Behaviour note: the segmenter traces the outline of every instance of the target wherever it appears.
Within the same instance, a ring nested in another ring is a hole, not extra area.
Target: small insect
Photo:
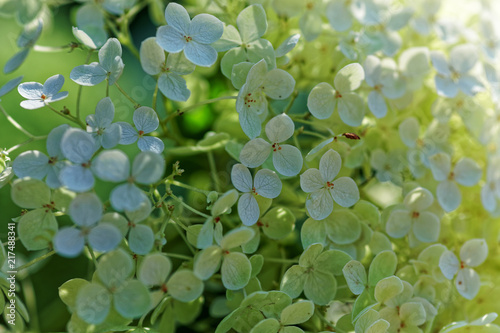
[[[360,140],[360,138],[357,134],[353,133],[344,133],[341,135],[349,139],[354,140]]]

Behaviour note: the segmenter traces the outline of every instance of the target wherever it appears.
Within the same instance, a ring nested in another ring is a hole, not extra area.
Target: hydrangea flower
[[[122,48],[120,42],[115,38],[109,38],[99,51],[98,53],[99,63],[95,62],[88,65],[81,65],[76,67],[71,71],[70,76],[71,79],[78,84],[85,86],[93,86],[98,84],[107,79],[108,81],[108,85],[113,85],[120,77],[123,71],[124,65],[122,59]]]
[[[9,81],[0,88],[0,97],[4,96],[5,95],[11,91],[20,84],[23,78],[23,76],[19,76]],[[1,102],[1,98],[0,100]]]
[[[157,114],[152,108],[143,106],[138,108],[134,111],[133,118],[135,129],[128,122],[116,122],[121,126],[122,134],[119,143],[125,145],[131,144],[137,141],[139,149],[142,151],[151,151],[157,153],[163,152],[164,148],[164,144],[162,140],[156,137],[150,136],[146,136],[144,135],[155,131],[159,125],[159,120]]]
[[[13,170],[17,177],[21,178],[28,177],[38,179],[42,179],[46,177],[46,182],[49,187],[54,188],[58,188],[62,185],[59,179],[59,174],[61,170],[68,163],[62,159],[64,159],[61,148],[61,141],[64,134],[69,127],[66,123],[53,129],[48,135],[46,144],[48,156],[39,151],[35,150],[26,151],[17,156],[13,163]]]
[[[357,63],[353,63],[342,68],[335,77],[334,82],[335,89],[329,84],[325,82],[320,83],[312,89],[308,97],[307,106],[312,115],[319,119],[326,119],[330,117],[335,109],[338,109],[340,117],[344,123],[350,126],[359,126],[364,118],[364,102],[362,98],[353,91],[359,88],[365,77],[363,67]]]
[[[27,57],[30,51],[33,47],[40,36],[42,31],[43,25],[43,21],[40,19],[30,19],[31,22],[25,22],[24,27],[22,32],[19,36],[17,40],[17,46],[22,49],[9,59],[6,63],[3,70],[5,74],[9,74],[19,68]],[[32,8],[29,10],[33,10]]]
[[[368,107],[376,118],[381,118],[386,116],[387,112],[387,105],[385,99],[396,99],[402,97],[406,91],[406,84],[404,78],[399,75],[397,65],[395,61],[389,58],[381,60],[374,56],[368,55],[363,65],[366,83],[374,89],[368,94]]]
[[[260,209],[256,197],[260,195],[261,196],[270,199],[274,199],[280,194],[282,187],[281,181],[274,171],[266,169],[262,169],[257,172],[253,181],[251,174],[248,168],[242,164],[235,164],[232,169],[231,176],[231,180],[236,189],[243,193],[238,202],[238,213],[243,224],[249,226],[253,225],[258,221],[260,214]]]
[[[483,91],[485,88],[483,84],[477,77],[470,73],[471,69],[474,67],[478,60],[477,48],[471,44],[462,44],[454,47],[450,52],[449,62],[442,51],[431,51],[431,60],[438,73],[435,77],[436,88],[439,95],[452,98],[456,96],[459,90],[472,97],[479,92]]]
[[[261,133],[261,116],[267,115],[268,104],[266,94],[269,98],[280,100],[288,98],[293,91],[295,85],[295,81],[291,75],[285,71],[280,69],[274,69],[268,72],[265,60],[261,60],[252,67],[249,72],[245,83],[240,90],[236,102],[236,109],[239,114],[239,121],[242,129],[249,138],[253,139]]]
[[[290,17],[300,15],[299,24],[301,31],[307,41],[311,41],[317,38],[320,34],[322,30],[322,17],[325,12],[325,7],[322,0],[310,0],[306,1],[300,0],[273,0],[273,6],[278,14]]]
[[[191,20],[188,13],[184,7],[176,3],[171,2],[167,6],[165,12],[165,18],[168,25],[161,26],[157,31],[156,41],[164,50],[170,53],[177,53],[183,51],[186,58],[194,64],[199,66],[208,67],[214,64],[217,59],[217,51],[210,45],[221,38],[224,28],[222,22],[214,16],[207,14],[201,14],[197,15]]]
[[[101,220],[103,209],[103,205],[95,193],[84,193],[78,195],[71,203],[69,207],[69,215],[77,227],[69,227],[61,228],[54,237],[53,242],[54,248],[58,254],[67,257],[76,257],[82,252],[86,242],[93,248],[91,249],[101,252],[107,252],[116,248],[121,241],[122,236],[119,230],[113,225],[109,223],[97,223]]]
[[[265,9],[259,4],[254,4],[247,7],[240,12],[236,19],[237,30],[233,25],[227,25],[221,38],[214,45],[218,51],[229,51],[221,58],[221,72],[228,78],[232,78],[233,66],[244,62],[256,63],[262,59],[266,62],[269,70],[276,67],[275,51],[272,45],[268,40],[261,38],[265,33],[267,29],[267,19]]]
[[[97,49],[106,43],[108,36],[106,29],[106,25],[104,16],[105,12],[101,6],[101,3],[97,3],[93,1],[87,1],[87,3],[77,9],[75,17],[77,29],[73,28],[73,34],[78,40],[91,49]]]
[[[480,278],[478,274],[473,268],[479,266],[485,261],[488,254],[488,245],[484,239],[472,239],[465,242],[460,249],[460,261],[452,251],[447,251],[442,254],[439,261],[439,266],[442,272],[447,279],[452,280],[456,274],[455,283],[457,291],[465,298],[471,300],[478,294],[480,286]]]
[[[61,152],[72,164],[67,165],[62,168],[59,174],[59,179],[61,183],[69,189],[76,192],[84,192],[93,188],[95,180],[91,168],[91,159],[97,149],[97,146],[95,141],[90,134],[80,129],[74,128],[69,128],[63,133],[61,141]]]
[[[147,151],[140,153],[135,157],[131,169],[128,157],[122,151],[114,149],[101,152],[94,160],[92,164],[92,169],[98,178],[104,180],[119,183],[126,181],[126,183],[116,186],[112,191],[110,195],[110,202],[114,209],[118,211],[134,211],[138,209],[145,200],[150,200],[136,184],[145,185],[149,185],[158,181],[162,176],[164,172],[165,162],[161,155]]]
[[[382,182],[390,181],[397,185],[402,185],[403,181],[402,177],[402,173],[404,169],[406,160],[404,156],[400,151],[392,150],[386,153],[383,149],[377,148],[372,151],[370,161],[370,165],[375,169],[376,173],[375,175],[378,180]]]
[[[333,29],[339,32],[347,31],[351,28],[353,19],[352,10],[353,3],[349,1],[339,0],[335,0],[328,2],[325,11],[326,16],[330,24]]]
[[[294,124],[290,117],[284,114],[273,117],[266,125],[265,131],[270,143],[260,138],[253,139],[246,143],[240,154],[240,160],[246,167],[254,168],[262,165],[272,153],[273,165],[279,173],[285,176],[296,176],[300,171],[303,164],[303,159],[301,153],[296,147],[286,144],[280,144],[292,137],[294,130]]]
[[[404,207],[393,209],[390,214],[386,226],[386,231],[388,235],[394,238],[401,238],[411,232],[420,242],[434,242],[438,239],[440,231],[440,219],[433,213],[426,210],[432,205],[434,198],[432,193],[426,189],[421,187],[417,187],[406,195],[403,202]]]
[[[67,97],[68,93],[67,91],[59,92],[64,83],[64,77],[60,73],[47,79],[43,85],[37,82],[27,82],[23,83],[18,86],[18,91],[21,96],[27,99],[20,103],[21,107],[32,110],[40,108],[52,102],[61,100]]]
[[[181,76],[192,73],[195,69],[195,65],[187,59],[183,53],[170,53],[166,59],[164,50],[158,44],[155,37],[150,37],[142,42],[140,50],[141,65],[145,72],[151,75],[155,75],[160,74],[158,81],[158,89],[168,98],[175,101],[187,101],[191,93],[187,87],[186,82]]]
[[[87,132],[91,133],[96,143],[99,147],[101,146],[106,149],[112,148],[118,144],[121,138],[121,126],[117,123],[112,123],[115,111],[114,105],[109,97],[106,97],[99,101],[96,107],[95,114],[88,115],[86,118]]]
[[[450,212],[458,208],[461,202],[461,192],[456,183],[466,186],[473,186],[478,183],[481,178],[482,170],[478,164],[472,159],[464,157],[459,160],[455,165],[453,172],[451,169],[451,159],[449,155],[445,153],[439,153],[429,157],[430,167],[435,180],[440,182],[436,190],[436,194],[438,201],[443,209],[447,212]]]
[[[333,201],[343,207],[349,207],[355,204],[360,198],[358,187],[352,178],[348,177],[341,177],[334,180],[341,168],[342,161],[340,155],[335,151],[330,149],[320,158],[319,169],[311,168],[305,171],[300,177],[300,185],[303,191],[309,194],[306,203],[306,207],[309,214],[314,220],[321,220],[326,218],[333,212]]]

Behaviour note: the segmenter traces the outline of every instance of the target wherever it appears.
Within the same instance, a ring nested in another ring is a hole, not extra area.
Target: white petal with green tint
[[[300,175],[300,185],[302,190],[307,193],[313,192],[319,190],[326,185],[326,181],[324,181],[320,171],[315,168],[311,168],[306,170],[303,174]]]
[[[343,207],[350,207],[359,201],[360,196],[358,188],[356,184],[352,178],[348,177],[341,177],[333,181],[333,187],[329,191],[332,196],[334,201],[338,204]]]
[[[274,166],[279,173],[285,176],[294,176],[298,174],[302,168],[303,162],[302,155],[298,148],[290,145],[285,144],[280,146],[275,152],[273,149],[273,162]]]
[[[117,290],[114,294],[113,301],[116,311],[122,316],[126,318],[138,318],[147,312],[151,305],[151,298],[148,290],[139,280],[129,280],[126,284]]]
[[[36,179],[18,179],[13,182],[11,193],[11,198],[14,203],[18,206],[24,208],[30,209],[42,207],[42,205],[50,203],[51,194],[50,189],[43,181]]]
[[[360,262],[355,260],[351,260],[346,264],[342,270],[348,286],[351,291],[356,295],[360,294],[366,289],[368,282],[366,271],[364,267]]]
[[[297,298],[303,290],[304,285],[306,277],[305,274],[306,269],[298,265],[294,265],[287,270],[284,275],[281,281],[280,290],[284,292],[293,298]]]
[[[368,278],[368,282],[370,286],[374,286],[381,280],[394,274],[396,271],[398,261],[396,255],[393,251],[383,251],[378,254],[372,261],[369,268]]]
[[[383,303],[387,300],[399,294],[403,291],[404,287],[402,281],[396,276],[391,276],[381,280],[376,284],[375,289],[375,298],[379,303]]]
[[[218,216],[223,214],[229,211],[231,207],[235,204],[238,199],[238,192],[235,190],[229,190],[217,199],[212,208],[212,215],[214,216]]]
[[[120,286],[132,276],[135,264],[130,255],[120,248],[108,253],[101,257],[98,263],[96,272],[97,276],[104,285],[109,288],[116,288]]]
[[[165,162],[162,156],[156,153],[145,151],[138,154],[134,159],[132,166],[132,175],[137,183],[147,185],[154,183],[160,179],[163,175],[165,166]]]
[[[172,265],[170,259],[160,253],[153,253],[145,256],[139,266],[137,274],[140,281],[149,287],[156,286],[161,286],[166,280],[171,271]]]
[[[418,217],[414,219],[413,224],[413,232],[415,236],[419,241],[426,242],[434,242],[438,240],[440,231],[440,221],[438,217],[434,214],[430,212],[421,212]]]
[[[321,189],[311,193],[309,198],[306,201],[306,207],[309,214],[313,219],[317,220],[321,220],[327,217],[332,213],[333,209],[333,200],[330,194],[327,189]]]
[[[102,215],[103,210],[103,206],[99,198],[96,194],[92,193],[84,193],[77,196],[71,203],[69,207],[69,214],[75,223],[81,226],[90,226],[95,223],[99,221]]]
[[[476,267],[480,265],[485,261],[488,254],[488,246],[485,239],[471,239],[464,243],[461,248],[460,253],[460,259],[468,266],[472,267]]]
[[[338,152],[330,149],[320,158],[319,168],[322,178],[324,182],[331,181],[337,176],[340,170],[342,162],[341,158]]]
[[[240,161],[246,166],[252,168],[258,167],[258,166],[262,165],[272,151],[271,144],[260,138],[256,138],[246,143],[241,151],[240,156]]]
[[[304,293],[306,297],[313,302],[318,305],[325,305],[334,299],[337,289],[337,282],[334,276],[331,274],[319,271],[313,271],[315,272],[306,275],[306,279],[304,285]]]
[[[263,90],[266,95],[270,98],[280,100],[288,98],[292,93],[295,86],[295,81],[293,77],[287,72],[281,69],[273,69],[268,72],[263,83]]]
[[[460,184],[466,186],[472,186],[478,183],[481,178],[482,174],[482,170],[480,166],[473,160],[469,158],[464,157],[459,160],[455,166],[454,171],[454,179]]]
[[[441,271],[446,278],[450,280],[454,277],[458,270],[460,266],[459,260],[458,259],[454,253],[450,251],[445,251],[440,257],[439,262],[439,266],[441,270]]]
[[[462,44],[454,47],[450,52],[450,60],[449,62],[453,69],[458,72],[464,74],[470,70],[475,64],[478,60],[477,47],[471,44]]]
[[[291,118],[287,115],[283,113],[274,117],[266,124],[265,129],[266,134],[270,142],[275,143],[279,143],[287,140],[293,135],[294,131],[294,124]]]
[[[103,322],[107,316],[111,307],[112,297],[106,288],[96,283],[91,283],[84,286],[79,290],[76,302],[76,314],[86,322],[90,324],[99,324]],[[99,299],[99,303],[95,301]]]
[[[245,134],[251,139],[253,139],[260,135],[261,131],[261,121],[257,112],[251,108],[248,109],[244,108],[240,110],[237,109],[239,113],[239,122],[242,129]],[[267,109],[267,101],[265,105]]]
[[[247,192],[251,192],[253,186],[252,177],[250,172],[248,168],[242,164],[235,164],[232,169],[231,174],[231,180],[233,184],[237,190],[244,193]]]
[[[120,243],[123,237],[118,228],[113,225],[109,223],[99,223],[96,227],[92,228],[87,237],[89,245],[96,251],[101,252],[108,252],[116,248]]]
[[[129,247],[131,251],[137,254],[141,255],[145,255],[149,253],[152,249],[154,245],[154,241],[155,239],[154,234],[152,230],[148,225],[138,224],[133,227],[130,230],[128,238],[129,242]]]
[[[378,92],[374,90],[369,93],[367,101],[370,110],[376,118],[382,118],[386,116],[387,112],[387,105],[383,96]]]
[[[277,197],[281,193],[282,185],[281,181],[274,171],[266,169],[261,169],[256,173],[254,181],[255,189],[256,193],[266,198],[272,199]]]
[[[411,213],[406,210],[393,210],[390,215],[386,225],[386,231],[389,236],[395,238],[401,238],[408,234],[411,228],[412,222]]]
[[[311,91],[308,97],[307,104],[308,109],[315,118],[320,119],[325,119],[329,118],[332,114],[335,108],[336,103],[335,92],[332,86],[327,83],[323,82],[315,86]]]
[[[239,227],[241,228],[234,229],[229,232],[225,235],[221,241],[220,245],[222,249],[229,250],[242,245],[250,241],[254,237],[255,233],[253,229],[246,227]]]
[[[350,244],[358,240],[361,235],[361,224],[356,216],[348,210],[339,210],[326,219],[326,229],[328,237],[336,244]]]
[[[200,252],[197,256],[194,262],[193,270],[195,275],[202,280],[206,280],[212,276],[219,269],[222,257],[222,250],[218,245],[213,245]]]
[[[191,94],[190,90],[187,87],[186,81],[180,76],[174,73],[164,73],[159,76],[158,82],[158,87],[161,92],[168,98],[175,101],[187,101]]]
[[[405,196],[404,203],[410,210],[414,211],[419,212],[428,208],[433,202],[434,198],[431,192],[424,188],[418,187],[410,192]]]
[[[474,269],[470,268],[459,269],[455,282],[455,285],[459,293],[465,298],[469,300],[473,299],[479,291],[480,287],[480,277]]]
[[[420,129],[419,121],[413,117],[409,117],[399,124],[399,134],[401,139],[406,146],[412,148],[416,148],[416,142],[419,137],[419,127]]]
[[[225,288],[232,290],[237,290],[242,288],[246,286],[250,280],[251,274],[251,264],[249,260],[245,254],[237,252],[233,252],[224,256],[221,268],[222,282]]]
[[[251,42],[263,36],[267,29],[267,20],[266,13],[262,5],[258,4],[254,4],[245,8],[245,9],[240,12],[236,20],[236,23],[241,36],[242,41],[246,43]]]
[[[60,229],[52,240],[54,249],[61,256],[69,258],[73,258],[79,255],[83,251],[85,243],[85,239],[83,235],[81,230],[74,228],[67,227]],[[31,248],[28,245],[27,248]],[[23,245],[25,242],[23,240]]]
[[[365,77],[365,74],[362,66],[358,63],[353,63],[344,67],[339,71],[335,77],[334,82],[335,87],[340,93],[344,93],[356,90],[361,84]]]
[[[438,153],[429,157],[429,161],[431,170],[434,177],[436,181],[442,181],[447,179],[451,171],[451,160],[450,156],[446,153]]]
[[[425,310],[422,304],[418,302],[408,302],[401,305],[399,312],[400,317],[402,321],[406,324],[410,326],[419,326],[425,323],[426,319],[426,315]]]
[[[338,110],[341,120],[347,125],[355,127],[361,125],[365,114],[365,103],[363,99],[358,95],[354,93],[344,93],[341,98],[338,99]]]
[[[252,193],[244,193],[240,198],[238,202],[238,214],[243,224],[249,226],[253,225],[257,222],[260,215],[260,210],[257,201]]]
[[[91,168],[95,175],[101,179],[106,181],[117,182],[125,181],[130,175],[130,163],[127,155],[120,150],[106,150],[102,152],[92,161]]]
[[[167,23],[171,26],[176,29],[180,32],[188,33],[188,30],[190,22],[189,14],[184,7],[176,3],[169,3],[165,10],[165,18]]]
[[[438,186],[436,190],[436,196],[438,201],[441,206],[446,212],[450,212],[458,208],[462,200],[461,192],[455,182],[447,180],[441,182]]]
[[[164,64],[166,59],[164,50],[156,43],[156,37],[151,37],[146,39],[141,43],[140,52],[140,56],[141,64],[143,69],[147,74],[154,75],[158,74],[161,70],[161,66]]]
[[[190,302],[200,297],[203,292],[204,286],[203,282],[190,270],[180,269],[171,276],[167,283],[168,292],[173,298],[182,302]]]
[[[193,39],[193,41],[203,44],[210,44],[216,41],[221,38],[224,29],[223,24],[219,19],[212,15],[203,13],[197,15],[192,19],[191,24],[189,30],[189,34]]]

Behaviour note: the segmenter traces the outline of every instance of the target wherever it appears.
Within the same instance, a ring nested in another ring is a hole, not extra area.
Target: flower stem
[[[116,84],[114,84],[121,93],[133,104],[135,109],[139,108],[141,105],[138,103],[123,90],[117,82],[114,83]]]
[[[267,262],[277,263],[288,264],[297,264],[298,262],[298,260],[291,259],[277,258],[265,258],[263,259]]]
[[[56,109],[49,104],[46,104],[46,106],[57,114],[70,121],[77,124],[78,125],[83,129],[87,128],[86,127],[86,125],[79,119],[69,114],[67,115]]]
[[[196,252],[192,245],[191,245],[187,239],[187,238],[180,226],[181,225],[180,222],[179,222],[172,219],[170,220],[173,221],[174,226],[181,237],[189,249],[192,254],[194,255]]]
[[[211,172],[212,180],[214,184],[215,189],[217,192],[221,192],[221,189],[218,176],[217,175],[217,171],[214,156],[212,151],[210,151],[206,154],[208,155],[208,159]]]
[[[78,44],[70,44],[66,45],[57,47],[49,46],[35,45],[33,46],[33,50],[37,52],[50,53],[54,53],[63,51],[67,51],[69,48],[71,52],[71,50],[74,49],[74,45],[76,45],[77,48],[78,46]]]
[[[284,110],[283,113],[287,114],[293,105],[294,102],[298,95],[298,91],[295,90],[292,94],[292,97],[290,101]]]
[[[192,186],[190,185],[185,184],[178,181],[172,180],[168,180],[168,183],[172,184],[172,185],[184,188],[190,190],[194,191],[207,195],[211,192],[209,191],[203,190]]]
[[[237,96],[222,96],[224,97],[220,97],[207,100],[194,104],[183,109],[180,109],[175,112],[171,113],[168,117],[161,121],[161,123],[166,124],[173,119],[178,116],[204,105],[209,104],[223,100],[233,99],[237,99]]]
[[[10,123],[16,128],[27,136],[32,139],[34,139],[37,137],[28,131],[24,129],[21,125],[10,116],[0,104],[0,109]]]
[[[38,262],[43,260],[55,254],[56,253],[55,250],[53,250],[41,256],[36,258],[29,262],[17,268],[17,272],[19,272],[37,263]]]
[[[185,207],[192,212],[198,215],[202,216],[206,218],[209,218],[210,216],[201,212],[187,204],[183,201],[173,194],[170,194],[170,197]]]
[[[167,256],[173,258],[175,258],[183,260],[192,260],[193,258],[189,256],[180,254],[172,253],[163,253]]]
[[[94,267],[97,268],[97,261],[93,250],[91,246],[87,244],[87,247],[91,257],[94,264]]]
[[[83,86],[81,85],[79,85],[77,94],[76,105],[76,118],[80,119],[80,104]],[[88,63],[92,54],[93,50],[89,50],[85,62],[85,64],[89,64]]]

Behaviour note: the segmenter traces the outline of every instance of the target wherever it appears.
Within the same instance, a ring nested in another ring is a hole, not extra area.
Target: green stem
[[[174,253],[163,253],[167,256],[173,258],[175,258],[183,260],[188,260],[188,261],[193,259],[192,257],[185,255]]]
[[[31,139],[36,140],[34,139],[39,138],[23,128],[20,124],[16,121],[6,112],[4,108],[0,105],[0,109],[1,111],[10,123],[17,129],[23,133]]]
[[[17,272],[19,272],[37,263],[38,262],[43,260],[55,254],[56,253],[55,250],[53,250],[41,256],[36,258],[29,262],[17,268]]]
[[[49,104],[46,104],[46,106],[57,114],[70,121],[78,125],[83,129],[87,128],[86,127],[86,125],[79,119],[73,116],[64,114],[60,111],[56,109]]]
[[[156,112],[157,100],[158,92],[159,88],[158,84],[158,80],[157,79],[153,95],[152,103],[152,107]]]
[[[192,245],[191,245],[187,239],[187,238],[180,226],[181,225],[180,222],[174,220],[170,220],[174,222],[174,226],[181,237],[189,249],[192,254],[194,255],[196,252]]]
[[[80,119],[80,104],[83,86],[81,85],[79,85],[77,93],[76,106],[76,118]],[[88,63],[92,54],[93,50],[89,50],[86,57],[85,64],[89,64]]]
[[[97,268],[97,261],[93,250],[91,246],[87,244],[87,247],[92,259],[93,263],[94,263],[94,267]]]
[[[190,190],[194,191],[207,195],[211,192],[209,191],[203,190],[192,186],[190,185],[185,184],[178,181],[172,180],[168,180],[166,181],[172,185],[184,188]]]
[[[161,121],[161,123],[166,124],[173,119],[178,116],[204,105],[209,104],[223,100],[233,99],[237,99],[237,96],[222,96],[224,97],[220,97],[207,100],[194,104],[183,109],[180,109],[175,112],[171,113],[168,117]]]
[[[306,130],[302,130],[301,134],[304,134],[317,137],[323,139],[327,139],[327,137],[318,133]]]
[[[192,212],[198,215],[202,216],[206,218],[209,218],[210,216],[201,212],[187,204],[183,201],[173,194],[170,194],[170,197],[185,207]]]
[[[215,188],[217,192],[221,192],[221,188],[217,174],[217,171],[214,156],[212,151],[210,151],[206,154],[208,155],[209,164],[211,172],[212,180],[214,183]]]
[[[283,113],[287,114],[293,105],[294,102],[298,95],[298,91],[295,90],[292,95],[292,97],[290,101],[284,110]]]
[[[121,93],[133,104],[135,109],[139,108],[141,105],[138,103],[123,90],[117,82],[114,83],[116,84],[114,84]]]
[[[35,45],[33,46],[33,50],[37,52],[50,53],[54,53],[64,51],[68,51],[66,50],[71,49],[75,47],[71,44],[70,44],[58,47]],[[77,45],[79,44],[74,44]]]

